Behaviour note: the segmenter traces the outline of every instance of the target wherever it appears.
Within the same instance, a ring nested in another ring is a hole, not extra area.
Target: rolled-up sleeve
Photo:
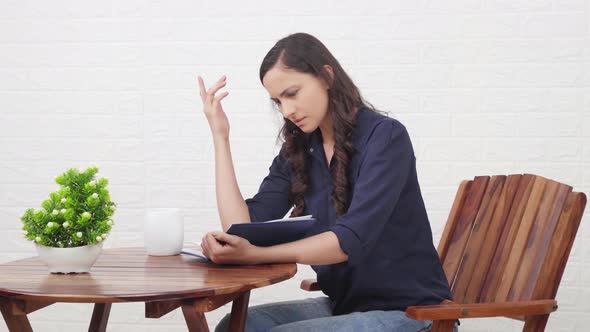
[[[387,223],[390,219],[409,176],[412,167],[415,167],[415,157],[411,142],[405,126],[397,121],[384,121],[376,126],[367,143],[360,166],[358,179],[356,179],[351,203],[347,212],[336,219],[336,223],[329,229],[336,234],[341,248],[348,256],[348,265],[355,265],[362,260],[371,249]]]
[[[288,197],[291,186],[290,173],[283,149],[281,149],[280,153],[275,157],[269,169],[269,174],[263,180],[257,193],[251,198],[245,200],[248,207],[251,222],[265,221],[284,217],[290,208],[288,200]]]

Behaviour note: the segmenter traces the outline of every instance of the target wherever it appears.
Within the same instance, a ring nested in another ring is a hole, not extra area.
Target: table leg
[[[230,319],[230,323],[229,330],[232,332],[239,332],[244,331],[247,313],[248,303],[249,303],[250,291],[245,291],[241,296],[237,298],[233,301],[231,314]]]
[[[12,304],[9,299],[0,297],[0,310],[2,313],[3,317],[10,332],[32,332],[32,328],[26,314],[14,315],[12,308]]]
[[[183,314],[185,318],[189,332],[209,332],[208,325],[204,313],[195,310],[192,304],[183,304],[182,307]]]
[[[88,331],[91,332],[105,332],[108,321],[109,316],[112,303],[96,303],[94,307],[93,313]]]

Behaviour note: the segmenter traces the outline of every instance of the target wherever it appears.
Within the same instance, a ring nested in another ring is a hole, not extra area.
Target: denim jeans
[[[301,300],[264,304],[248,308],[245,330],[247,332],[285,332],[289,331],[322,332],[336,331],[341,332],[389,331],[396,332],[407,332],[430,331],[431,321],[421,321],[408,318],[403,311],[379,311],[355,312],[344,315],[332,316],[328,297],[319,297]],[[229,325],[229,315],[225,315],[216,328],[214,332],[227,332]]]

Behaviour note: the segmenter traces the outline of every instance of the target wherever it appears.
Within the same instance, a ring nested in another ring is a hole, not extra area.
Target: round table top
[[[102,303],[106,302],[151,301],[205,297],[215,295],[231,294],[269,285],[291,278],[297,271],[296,264],[246,265],[221,265],[205,262],[189,255],[161,256],[149,256],[143,247],[104,249],[89,273],[75,274],[51,274],[44,263],[37,257],[33,257],[0,264],[0,296],[10,297],[16,299],[58,302],[81,302]]]

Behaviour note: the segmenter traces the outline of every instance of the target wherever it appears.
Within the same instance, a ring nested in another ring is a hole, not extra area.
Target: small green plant
[[[114,223],[111,218],[114,213],[116,204],[110,200],[109,192],[106,187],[109,182],[106,178],[95,179],[98,167],[90,167],[83,172],[75,168],[70,169],[55,178],[55,182],[62,187],[58,190],[49,194],[49,198],[43,201],[39,210],[27,209],[21,218],[25,238],[41,245],[52,247],[67,248],[99,243],[107,237]]]

